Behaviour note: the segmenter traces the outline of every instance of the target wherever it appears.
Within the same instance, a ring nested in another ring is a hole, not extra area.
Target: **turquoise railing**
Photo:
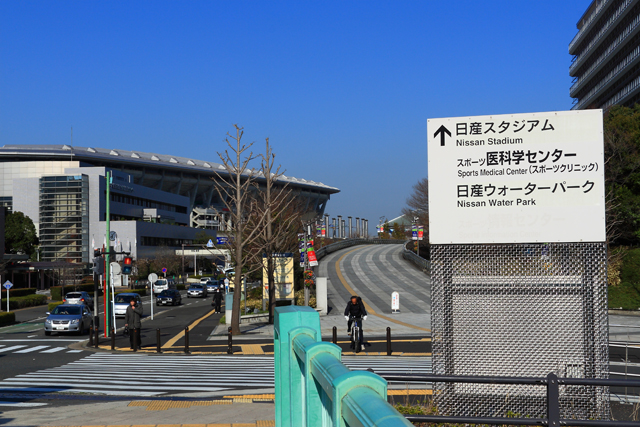
[[[387,382],[376,374],[366,371],[352,371],[341,362],[341,349],[336,345],[321,340],[320,318],[318,313],[310,307],[287,306],[276,308],[274,331],[276,427],[384,427],[413,426],[387,402]]]

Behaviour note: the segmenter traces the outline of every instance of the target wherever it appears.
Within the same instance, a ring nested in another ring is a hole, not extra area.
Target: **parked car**
[[[182,302],[182,297],[179,291],[175,290],[165,290],[160,293],[156,298],[156,305],[180,305]]]
[[[47,318],[44,324],[44,329],[45,335],[49,336],[53,332],[74,332],[81,335],[92,328],[92,316],[91,312],[87,306],[78,304],[62,304],[55,307],[51,312],[47,312]]]
[[[215,279],[214,279],[206,282],[206,286],[205,284],[208,293],[215,292],[221,285],[219,280]]]
[[[115,316],[120,316],[125,317],[127,307],[129,306],[132,299],[136,300],[137,304],[142,304],[142,301],[140,295],[136,293],[121,293],[115,295],[114,302],[114,312]]]
[[[188,298],[195,297],[204,297],[206,298],[208,293],[206,287],[200,284],[191,284],[187,292],[187,296]]]
[[[77,292],[70,292],[66,294],[63,298],[63,304],[83,304],[88,306],[92,311],[94,307],[94,303],[93,299],[89,293],[84,291]]]

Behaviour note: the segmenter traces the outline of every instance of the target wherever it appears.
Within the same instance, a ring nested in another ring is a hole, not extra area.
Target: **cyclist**
[[[350,299],[344,312],[345,319],[348,321],[348,326],[347,331],[350,336],[351,334],[351,327],[354,320],[356,321],[358,326],[360,330],[360,340],[359,344],[364,351],[362,321],[367,319],[367,313],[363,303],[360,297],[353,295]]]

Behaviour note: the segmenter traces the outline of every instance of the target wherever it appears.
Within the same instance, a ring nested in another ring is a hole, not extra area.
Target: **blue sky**
[[[245,127],[245,141],[255,141],[256,152],[264,150],[264,137],[269,137],[277,158],[289,175],[322,182],[342,189],[328,202],[327,214],[369,218],[372,233],[380,216],[397,217],[415,182],[427,174],[426,119],[441,117],[562,110],[571,108],[568,44],[577,31],[575,25],[591,0],[427,1],[418,2],[294,1],[188,1],[106,1],[0,1],[0,144],[65,144],[73,125],[74,145],[139,150],[217,161],[226,134],[237,123]]]

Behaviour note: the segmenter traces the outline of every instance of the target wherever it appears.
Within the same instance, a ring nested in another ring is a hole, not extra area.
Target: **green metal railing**
[[[387,402],[387,382],[376,374],[366,371],[352,371],[341,362],[341,350],[337,345],[321,341],[320,315],[310,307],[287,306],[275,308],[274,332],[276,427],[339,427],[343,426],[356,427],[380,427],[413,426],[410,422]]]

